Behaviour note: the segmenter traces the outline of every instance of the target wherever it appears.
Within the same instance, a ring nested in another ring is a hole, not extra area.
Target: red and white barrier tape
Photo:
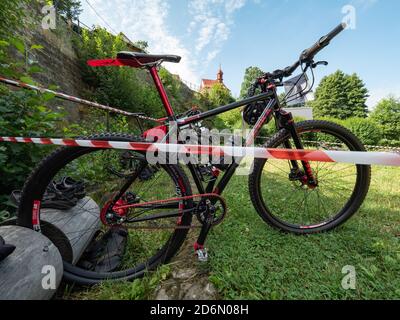
[[[400,153],[378,152],[331,151],[315,150],[299,150],[277,149],[268,149],[256,147],[243,147],[221,146],[199,145],[191,145],[156,143],[136,142],[107,141],[93,140],[66,139],[52,138],[35,138],[13,137],[0,137],[0,142],[29,143],[49,145],[55,145],[75,147],[106,148],[142,151],[158,151],[167,153],[190,154],[198,155],[201,154],[207,154],[218,157],[220,156],[243,157],[250,156],[255,158],[259,158],[287,160],[296,160],[346,163],[366,165],[400,166]]]

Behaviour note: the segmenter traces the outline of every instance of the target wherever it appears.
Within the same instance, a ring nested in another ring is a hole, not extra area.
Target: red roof
[[[213,86],[214,84],[218,83],[218,80],[202,79],[202,88],[209,88]]]

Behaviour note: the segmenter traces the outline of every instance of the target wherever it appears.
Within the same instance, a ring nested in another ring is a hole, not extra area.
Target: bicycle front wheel
[[[300,169],[296,173],[291,162],[271,159],[257,159],[254,163],[254,169],[249,180],[249,190],[254,207],[265,222],[283,231],[299,234],[307,234],[331,230],[343,223],[348,219],[359,209],[367,194],[369,187],[371,170],[370,166],[338,163],[314,162],[309,162],[317,185],[310,187],[304,180],[305,174],[300,161],[297,162]],[[344,127],[327,121],[305,121],[296,124],[296,129],[305,149],[352,151],[365,151],[364,147],[357,137]],[[294,146],[290,133],[284,129],[275,134],[265,145],[266,148],[284,148],[289,143]]]
[[[60,148],[41,162],[27,181],[24,187],[19,208],[18,224],[30,228],[39,229],[58,247],[64,262],[65,278],[79,284],[95,284],[105,280],[130,280],[141,276],[146,272],[169,260],[178,251],[186,236],[191,223],[193,202],[190,197],[192,193],[188,179],[180,167],[175,165],[149,165],[144,154],[134,151],[77,147]],[[88,137],[89,140],[141,141],[132,136],[121,134],[103,134]],[[164,204],[164,199],[176,199]],[[117,196],[118,201],[112,205]]]

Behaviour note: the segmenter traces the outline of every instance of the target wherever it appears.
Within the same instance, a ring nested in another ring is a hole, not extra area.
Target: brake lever
[[[330,64],[326,61],[319,61],[315,63],[312,63],[311,67],[314,68],[315,68],[320,65],[328,66],[326,65]]]

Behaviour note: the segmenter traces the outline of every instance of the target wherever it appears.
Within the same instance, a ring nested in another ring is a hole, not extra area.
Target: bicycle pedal
[[[208,256],[207,249],[205,248],[201,248],[203,249],[199,249],[195,251],[197,255],[198,261],[201,262],[207,262],[208,260]]]

